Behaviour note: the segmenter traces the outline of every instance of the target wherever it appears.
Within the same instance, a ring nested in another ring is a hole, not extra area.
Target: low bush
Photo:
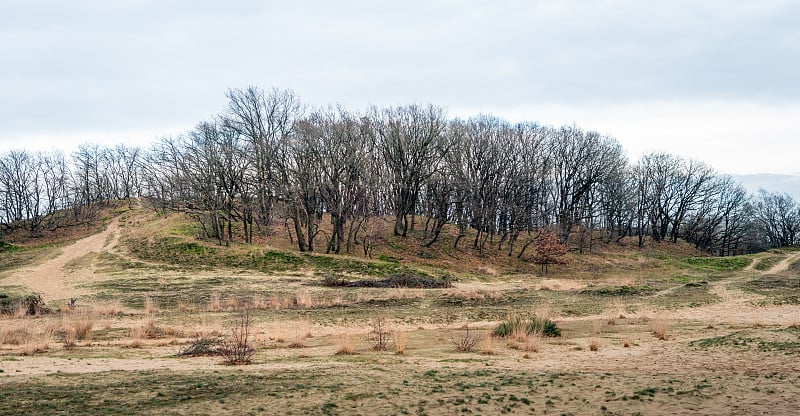
[[[348,281],[339,276],[333,275],[326,275],[323,279],[322,285],[332,287],[348,287],[371,288],[421,288],[425,289],[440,288],[449,288],[453,285],[447,280],[416,273],[408,272],[400,272],[388,276],[382,279],[377,279]]]
[[[221,354],[220,349],[223,339],[222,337],[212,336],[198,336],[188,345],[180,349],[176,355],[184,357],[209,356],[216,356]]]
[[[18,297],[13,297],[6,294],[0,294],[0,314],[14,314],[19,312],[25,315],[32,315],[30,316],[52,313],[51,309],[46,306],[41,294],[35,293],[29,295]]]
[[[530,335],[536,333],[544,337],[559,337],[561,332],[556,323],[549,319],[540,317],[535,315],[526,318],[516,315],[509,317],[498,325],[493,331],[493,335],[500,337],[508,337],[521,332]]]

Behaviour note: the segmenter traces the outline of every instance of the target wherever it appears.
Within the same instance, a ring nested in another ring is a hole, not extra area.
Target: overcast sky
[[[616,137],[635,161],[644,151],[662,150],[706,161],[726,173],[800,173],[797,159],[800,152],[800,1],[677,1],[587,0],[577,1],[247,1],[89,0],[73,1],[1,0],[0,5],[0,149],[70,147],[82,142],[147,144],[159,136],[183,132],[224,109],[226,89],[251,85],[292,89],[309,105],[338,103],[354,109],[416,102],[443,105],[452,117],[489,113],[512,120],[530,120],[552,125],[572,123]]]

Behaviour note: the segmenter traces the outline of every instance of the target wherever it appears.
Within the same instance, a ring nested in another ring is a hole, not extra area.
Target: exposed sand
[[[84,267],[67,268],[67,265],[93,253],[99,253],[105,250],[113,250],[118,242],[120,229],[118,218],[114,218],[103,232],[82,239],[62,249],[61,254],[42,263],[16,270],[2,280],[4,284],[25,286],[34,292],[40,293],[46,301],[62,300],[80,296],[90,293],[87,289],[78,286],[96,280],[95,271],[89,264]]]

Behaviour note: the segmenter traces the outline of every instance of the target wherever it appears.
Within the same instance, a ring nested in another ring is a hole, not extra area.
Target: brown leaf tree
[[[558,234],[553,228],[541,231],[536,243],[533,259],[534,263],[541,265],[542,274],[547,274],[549,264],[567,264],[567,260],[565,256],[567,251],[567,246],[561,242]]]

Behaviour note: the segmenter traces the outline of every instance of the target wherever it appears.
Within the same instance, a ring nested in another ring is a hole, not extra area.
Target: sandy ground
[[[477,370],[488,367],[513,371],[550,372],[570,372],[580,374],[613,374],[631,379],[633,383],[672,379],[689,380],[716,377],[733,386],[728,394],[704,398],[686,397],[703,405],[683,407],[679,414],[692,410],[707,414],[793,414],[800,392],[800,381],[773,384],[778,392],[771,398],[757,391],[764,378],[800,379],[800,362],[795,354],[765,353],[755,350],[700,349],[690,346],[691,341],[725,335],[742,328],[758,328],[763,331],[779,330],[800,323],[800,308],[796,305],[761,305],[762,296],[738,290],[735,284],[761,274],[779,274],[800,258],[800,252],[795,252],[766,272],[749,267],[729,279],[709,282],[709,292],[719,297],[720,301],[707,305],[675,310],[651,311],[620,319],[618,323],[601,328],[596,334],[581,334],[569,339],[543,343],[539,352],[524,358],[521,352],[506,348],[501,340],[495,341],[497,353],[491,356],[476,355],[476,359],[453,360],[448,341],[434,325],[408,331],[408,353],[394,364],[391,371],[411,371],[445,367]],[[218,357],[175,358],[177,347],[156,339],[137,349],[124,348],[120,342],[108,345],[98,343],[75,354],[59,351],[0,361],[5,381],[55,373],[92,373],[114,371],[140,371],[213,372],[222,368]],[[61,254],[40,264],[13,272],[2,281],[6,284],[23,285],[43,294],[47,300],[61,300],[88,294],[82,285],[105,277],[97,274],[89,262],[83,267],[73,267],[82,257],[116,248],[120,232],[118,219],[114,219],[103,232],[80,240],[65,248]],[[298,351],[285,348],[262,348],[256,358],[257,364],[245,367],[248,372],[321,370],[354,375],[361,371],[362,364],[332,360],[336,342],[334,334],[345,328],[317,328],[309,347]],[[646,322],[657,316],[670,322],[672,329],[666,341],[657,340],[650,332]],[[548,278],[538,285],[558,290],[573,290],[581,288],[583,283]],[[569,319],[568,321],[603,321],[607,315]],[[673,414],[668,408],[644,407],[654,414]],[[578,397],[587,386],[574,385],[566,390]],[[587,351],[590,339],[599,339],[600,351]],[[464,285],[461,290],[481,290],[485,285]],[[633,343],[631,347],[622,347],[623,338]],[[364,350],[366,356],[381,354]]]
[[[14,271],[3,280],[5,284],[26,286],[34,292],[40,293],[48,301],[69,299],[90,293],[85,289],[78,286],[84,283],[89,283],[96,279],[94,270],[89,264],[82,267],[66,267],[72,263],[93,253],[99,253],[105,250],[113,250],[118,242],[120,229],[119,224],[119,218],[114,218],[103,232],[84,238],[62,249],[61,254],[42,263]]]

